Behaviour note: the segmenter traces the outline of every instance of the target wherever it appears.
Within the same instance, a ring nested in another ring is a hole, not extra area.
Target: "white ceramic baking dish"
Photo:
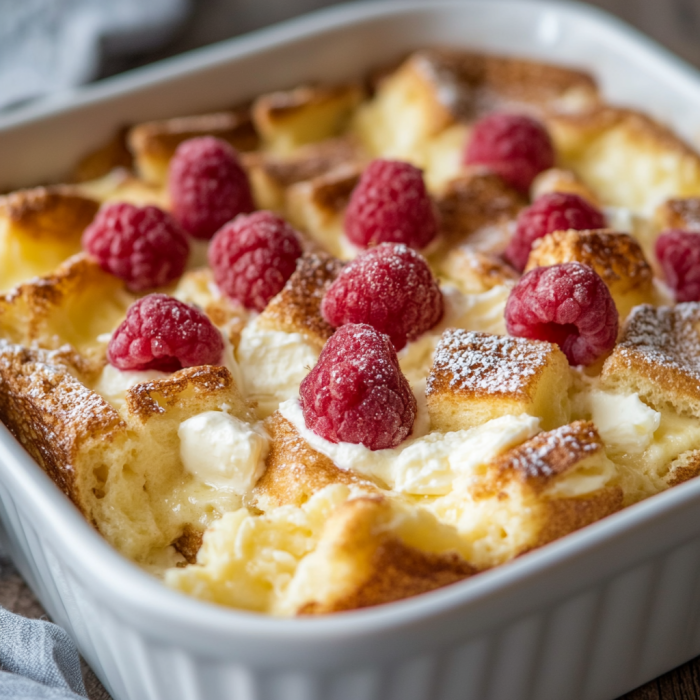
[[[0,511],[8,550],[54,620],[68,630],[115,700],[610,700],[700,653],[700,479],[675,488],[502,567],[459,584],[403,602],[319,619],[278,620],[208,605],[165,588],[112,550],[0,425]],[[583,66],[595,72],[610,100],[646,108],[691,138],[700,120],[700,78],[692,69],[618,21],[586,6],[524,1],[351,5],[320,13],[96,85],[56,102],[31,108],[0,119],[0,189],[57,178],[79,156],[125,122],[195,112],[231,104],[262,91],[295,85],[308,79],[336,80],[361,74],[366,69],[413,48],[431,44],[453,44]]]

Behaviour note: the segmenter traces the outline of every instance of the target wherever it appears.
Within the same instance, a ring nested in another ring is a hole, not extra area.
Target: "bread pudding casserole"
[[[453,49],[423,49],[348,85],[302,85],[214,113],[132,125],[78,163],[68,183],[12,192],[0,197],[0,419],[110,545],[175,589],[214,603],[278,616],[316,615],[377,605],[423,593],[477,575],[700,474],[700,154],[643,113],[606,104],[592,76],[574,69]]]

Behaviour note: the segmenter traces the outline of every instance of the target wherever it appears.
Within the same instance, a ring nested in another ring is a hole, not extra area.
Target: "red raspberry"
[[[369,247],[384,242],[399,242],[417,249],[423,248],[434,239],[438,231],[437,219],[432,202],[426,190],[421,170],[405,162],[378,159],[371,162],[363,173],[351,196],[345,215],[345,233],[351,242],[361,247]]]
[[[516,230],[504,254],[507,261],[517,270],[522,271],[525,267],[534,241],[552,232],[560,230],[591,230],[604,228],[606,224],[604,215],[582,197],[572,193],[553,192],[542,195],[529,207],[521,211],[517,219]]]
[[[147,370],[152,369],[170,372],[178,370],[184,367],[217,364],[221,362],[224,346],[221,334],[202,311],[165,294],[151,294],[140,299],[130,306],[125,319],[113,334],[108,346],[107,357],[111,364],[121,370]]]
[[[226,142],[210,136],[188,139],[179,145],[170,163],[169,170],[169,191],[174,215],[184,228],[193,236],[200,239],[209,239],[224,224],[239,214],[253,211],[254,205],[248,178],[239,161],[236,151]]]
[[[536,268],[524,275],[511,292],[505,308],[505,317],[508,333],[515,336],[557,343],[572,365],[590,365],[613,348],[617,338],[619,319],[615,304],[606,285],[597,273],[590,267],[577,262],[570,262],[547,267]]]
[[[389,336],[397,351],[403,348],[409,340],[414,340],[441,321],[444,310],[443,297],[427,263],[420,254],[402,244],[384,243],[364,253],[343,268],[324,296],[321,306],[321,312],[326,321],[335,327],[350,323],[364,323]]]
[[[395,350],[388,338],[366,324],[348,324],[336,331],[326,344],[315,367],[302,382],[300,388],[300,400],[307,428],[333,443],[344,442],[363,445],[372,450],[395,448],[411,433],[417,410],[416,400],[405,377],[400,370]]]
[[[656,241],[655,248],[656,255],[662,267],[667,284],[675,292],[675,297],[678,302],[700,301],[700,234],[694,232],[678,230],[670,230],[661,234]]]
[[[262,311],[273,297],[280,292],[295,269],[297,260],[302,252],[298,236],[294,229],[281,218],[268,211],[259,211],[249,215],[242,215],[226,225],[215,235],[209,247],[208,258],[217,284],[224,294],[248,308]]]
[[[169,214],[154,206],[137,207],[131,204],[121,202],[106,205],[100,210],[91,224],[85,229],[82,239],[83,247],[99,264],[106,271],[126,281],[128,288],[134,291],[140,291],[165,285],[179,278],[184,271],[189,254],[189,246],[186,234]]]
[[[537,174],[553,166],[555,161],[554,147],[547,131],[541,123],[524,115],[504,113],[493,113],[478,121],[474,126],[465,151],[464,162],[468,165],[485,165],[495,172],[512,187],[526,193]]]

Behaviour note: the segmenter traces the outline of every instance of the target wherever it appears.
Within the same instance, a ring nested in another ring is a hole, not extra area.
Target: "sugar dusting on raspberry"
[[[165,294],[151,294],[140,299],[130,306],[125,319],[113,334],[107,349],[107,356],[109,363],[121,370],[159,370],[169,372],[192,366],[221,364],[224,346],[221,334],[202,311]]]
[[[548,267],[535,268],[524,276],[513,289],[506,304],[505,317],[507,330],[511,335],[557,343],[572,365],[590,365],[614,348],[618,332],[619,318],[615,304],[605,283],[592,268],[577,262],[570,262]]]
[[[169,214],[155,206],[138,207],[129,203],[119,202],[105,205],[83,233],[82,244],[87,253],[96,260],[102,269],[124,280],[131,291],[142,291],[169,284],[179,278],[184,271],[189,254],[189,245],[186,234]]]
[[[192,236],[205,240],[211,238],[219,228],[239,214],[253,211],[254,203],[248,178],[240,163],[236,151],[225,141],[209,136],[188,139],[179,145],[170,163],[168,184],[173,215]]]
[[[388,337],[365,324],[349,324],[340,328],[327,342],[316,365],[300,385],[300,400],[306,427],[332,443],[345,442],[362,445],[372,450],[394,448],[411,434],[417,411],[416,399],[400,369],[395,351]]]
[[[504,254],[507,261],[519,271],[524,270],[534,241],[554,231],[579,230],[592,230],[604,228],[606,224],[604,214],[580,196],[572,193],[553,192],[542,195],[529,207],[521,211],[518,217],[514,234]]]
[[[497,112],[486,116],[477,122],[474,126],[465,150],[464,161],[466,165],[483,165],[495,172],[510,185],[522,192],[528,192],[533,179],[542,171],[553,167],[555,160],[554,148],[548,132],[540,122],[524,115]]]
[[[444,302],[442,294],[425,260],[420,254],[404,245],[387,243],[378,246],[363,254],[344,267],[325,295],[321,307],[322,316],[333,326],[338,327],[348,323],[366,323],[390,337],[397,351],[436,325],[442,318],[444,311]]]
[[[664,273],[665,281],[674,293],[675,299],[680,302],[700,301],[700,234],[692,231],[670,230],[662,233],[658,238],[655,245],[655,251]]]
[[[216,284],[226,296],[248,308],[262,311],[273,297],[280,292],[296,267],[296,261],[303,254],[297,232],[283,219],[268,211],[259,211],[248,215],[242,215],[226,225],[217,233],[210,244],[208,256]]]
[[[345,215],[345,233],[350,241],[359,247],[368,247],[385,242],[401,243],[416,249],[424,248],[434,239],[438,231],[438,223],[434,207],[426,189],[421,170],[406,162],[378,159],[371,162],[363,173],[351,196]]]

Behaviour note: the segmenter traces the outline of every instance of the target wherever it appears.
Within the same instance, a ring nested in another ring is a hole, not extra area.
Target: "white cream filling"
[[[237,352],[242,374],[242,385],[248,398],[257,403],[259,415],[266,416],[275,411],[281,402],[297,396],[300,383],[318,360],[319,352],[299,334],[259,328],[257,322],[253,322],[243,330]]]
[[[585,398],[593,422],[596,426],[603,441],[612,453],[621,453],[640,454],[648,448],[660,423],[661,414],[643,403],[637,394],[621,395],[593,389]]]
[[[297,399],[291,399],[281,404],[279,410],[283,417],[290,421],[303,439],[315,450],[329,457],[340,469],[357,472],[365,476],[380,480],[395,491],[418,495],[444,495],[452,490],[454,480],[459,477],[468,477],[474,474],[477,467],[489,461],[506,449],[527,440],[539,431],[539,419],[525,414],[518,416],[503,416],[471,429],[445,433],[434,432],[426,434],[421,432],[427,428],[425,419],[421,414],[426,408],[420,407],[413,434],[397,448],[373,451],[360,444],[329,442],[306,427],[301,405]]]
[[[264,470],[265,461],[269,448],[269,436],[260,425],[252,425],[222,411],[207,411],[181,422],[178,431],[180,442],[180,453],[183,465],[188,472],[204,483],[216,489],[230,491],[242,496],[252,489]]]
[[[168,377],[168,373],[155,370],[137,371],[123,371],[107,363],[103,369],[93,389],[97,393],[119,411],[124,405],[126,400],[126,392],[135,385]]]

